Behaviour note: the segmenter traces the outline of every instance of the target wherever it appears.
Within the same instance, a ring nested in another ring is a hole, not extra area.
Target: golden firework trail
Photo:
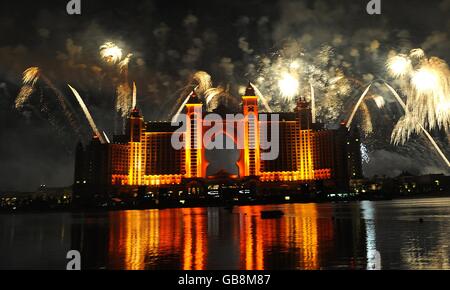
[[[273,112],[269,104],[269,103],[265,97],[260,91],[254,84],[250,82],[250,84],[253,88],[256,94],[260,100],[261,100],[264,107],[266,111],[270,113]]]
[[[130,110],[132,103],[131,105],[132,100],[131,99],[132,93],[128,83],[124,82],[117,86],[116,91],[117,96],[116,103],[116,110],[121,113],[121,117],[125,117],[129,114]]]
[[[66,98],[62,92],[52,83],[50,79],[48,79],[45,75],[41,74],[41,77],[44,82],[45,83],[52,89],[55,94],[60,105],[65,115],[72,127],[75,132],[80,136],[81,136],[81,134],[79,128],[72,112],[72,108],[70,107],[70,103],[68,103]]]
[[[309,82],[310,86],[310,92],[311,104],[312,122],[313,124],[316,123],[316,105],[315,92],[314,87],[311,81]]]
[[[202,94],[212,87],[212,81],[211,77],[207,72],[203,71],[197,71],[193,76],[192,78],[193,82],[197,83],[196,89],[195,89],[198,94],[200,95]]]
[[[124,59],[120,61],[118,65],[119,67],[120,73],[123,73],[128,74],[128,69],[129,63],[133,54],[131,53],[129,53]]]
[[[188,100],[191,95],[193,90],[200,96],[204,95],[206,91],[212,88],[212,81],[211,77],[207,72],[203,71],[197,71],[191,75],[188,83],[185,87],[181,89],[181,96],[177,100],[177,105],[173,107],[171,111],[169,112],[169,116],[173,116],[172,119],[178,118],[179,115],[185,106]],[[189,97],[185,98],[186,94]],[[180,100],[184,100],[183,102]],[[178,107],[178,103],[180,106]],[[175,110],[178,108],[176,112]]]
[[[94,121],[92,116],[89,111],[81,96],[79,94],[76,89],[74,89],[69,83],[68,86],[76,98],[85,115],[85,116],[89,123],[93,132],[99,139],[102,144],[104,144],[107,142],[104,137],[105,137],[104,132],[101,134],[96,125]]]
[[[370,89],[372,85],[372,83],[370,83],[365,90],[354,107],[352,112],[347,122],[346,126],[349,130],[350,128],[356,113],[364,99]]]
[[[51,80],[44,75],[39,67],[30,67],[24,71],[23,76],[23,86],[15,102],[16,108],[21,108],[31,95],[34,91],[37,83],[40,78],[55,94],[64,114],[75,133],[81,138],[82,136],[80,132],[79,127],[74,117],[70,103],[67,102],[66,98],[62,92],[53,84]]]
[[[131,109],[136,109],[137,105],[137,91],[136,84],[137,83],[133,82],[133,90],[132,105]]]
[[[373,126],[372,124],[370,112],[365,102],[362,102],[361,107],[362,116],[363,120],[362,125],[363,130],[366,136],[372,133],[373,131]]]
[[[39,68],[37,67],[30,67],[24,71],[22,77],[23,85],[15,101],[15,105],[16,109],[22,108],[25,103],[29,100],[30,96],[34,93],[35,89],[36,82],[39,80],[40,72]]]
[[[224,93],[225,91],[225,89],[221,87],[216,87],[218,88],[211,88],[204,92],[206,93],[204,93],[206,104],[209,105],[214,98]]]
[[[32,86],[28,85],[23,85],[15,101],[15,108],[18,109],[22,108],[26,102],[34,92],[34,88]]]
[[[197,86],[185,99],[174,116],[173,115],[172,122],[177,122],[179,116],[186,105],[190,98],[194,93],[197,88]]]

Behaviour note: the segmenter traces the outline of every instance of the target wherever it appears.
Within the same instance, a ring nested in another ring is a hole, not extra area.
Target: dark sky
[[[382,15],[370,16],[365,12],[366,0],[350,1],[259,1],[255,0],[235,1],[204,0],[176,1],[124,1],[82,0],[82,16],[70,16],[65,13],[66,0],[44,1],[16,0],[3,2],[0,16],[0,189],[32,190],[44,183],[51,186],[70,185],[73,180],[73,149],[80,139],[85,142],[90,138],[89,128],[66,86],[69,82],[79,89],[89,106],[99,126],[112,136],[118,129],[115,120],[115,88],[121,77],[100,60],[98,47],[106,41],[113,41],[123,48],[125,54],[134,53],[129,65],[129,80],[136,80],[139,93],[139,105],[144,112],[146,119],[165,120],[180,96],[181,89],[190,83],[190,77],[195,71],[204,70],[211,75],[215,86],[227,87],[231,95],[237,97],[241,86],[265,73],[265,57],[272,60],[278,56],[293,58],[300,50],[291,52],[292,43],[301,48],[303,55],[318,55],[327,46],[339,62],[329,64],[327,70],[340,69],[353,78],[364,80],[365,76],[383,74],[384,60],[390,50],[403,51],[418,47],[424,48],[428,54],[450,61],[450,1],[382,0]],[[367,175],[380,174],[394,175],[406,170],[422,173],[443,171],[438,159],[420,139],[410,142],[410,147],[396,148],[389,145],[390,130],[399,114],[394,112],[388,117],[374,117],[374,123],[387,128],[365,139],[372,159],[365,167]],[[22,71],[31,66],[38,66],[71,103],[80,134],[75,134],[57,103],[54,91],[40,81],[24,110],[14,109],[14,100],[20,90]],[[355,95],[351,94],[346,98],[342,97],[340,110],[344,112],[345,106]],[[323,121],[337,122],[340,116],[329,116],[324,110]],[[448,145],[448,139],[441,133],[442,146]],[[268,84],[265,92],[273,94]],[[356,50],[359,57],[353,57]],[[385,166],[388,159],[390,166]]]

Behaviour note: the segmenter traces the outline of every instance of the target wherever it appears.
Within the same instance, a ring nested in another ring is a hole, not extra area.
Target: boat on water
[[[280,210],[269,210],[265,211],[261,211],[261,218],[264,219],[277,219],[282,217],[283,215],[284,217],[284,212]]]

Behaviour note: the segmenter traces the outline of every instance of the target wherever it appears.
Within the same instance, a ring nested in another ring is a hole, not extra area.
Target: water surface
[[[0,215],[0,269],[65,269],[67,251],[78,250],[82,253],[82,269],[242,269],[450,269],[450,198],[431,198],[388,201],[315,204],[297,204],[235,207],[232,213],[222,208],[204,208],[126,211],[87,213],[55,213]],[[286,214],[282,219],[264,220],[260,218],[261,210],[281,209]]]

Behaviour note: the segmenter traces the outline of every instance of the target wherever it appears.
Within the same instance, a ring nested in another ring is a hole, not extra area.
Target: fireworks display
[[[27,101],[35,90],[35,85],[39,78],[39,68],[37,67],[33,67],[26,69],[23,73],[22,82],[23,80],[23,85],[17,98],[16,97],[15,105],[18,109],[22,107]]]
[[[391,71],[391,75],[400,79],[401,85],[407,95],[405,112],[405,116],[400,119],[393,133],[395,143],[404,143],[408,140],[412,133],[420,133],[422,127],[432,130],[436,128],[442,129],[446,131],[450,130],[450,71],[445,61],[436,57],[426,58],[425,54],[422,49],[411,50],[410,57],[400,56],[395,56],[388,60],[388,68],[395,67],[394,72]],[[391,65],[397,62],[405,62],[409,65]],[[414,57],[416,65],[411,65]],[[394,60],[399,58],[403,59],[402,61]]]
[[[116,64],[120,62],[121,62],[123,54],[122,49],[112,42],[107,42],[101,46],[100,47],[100,55],[104,61],[110,64]]]
[[[299,82],[295,77],[290,74],[286,72],[284,72],[281,77],[278,83],[282,97],[290,101],[296,97],[298,96],[299,88]]]
[[[23,85],[15,101],[15,105],[17,109],[21,109],[28,102],[29,102],[32,95],[35,91],[38,81],[41,79],[45,86],[49,88],[53,93],[56,97],[61,109],[64,114],[74,133],[81,137],[82,136],[78,122],[75,117],[73,109],[70,102],[68,101],[66,97],[53,83],[48,77],[43,74],[40,68],[36,67],[32,67],[27,69],[23,73]]]
[[[403,55],[396,55],[388,59],[387,66],[388,70],[391,75],[392,76],[396,78],[403,77],[412,71],[412,66],[411,61],[407,56]]]
[[[364,14],[351,11],[365,11],[356,3],[340,4],[327,0],[316,3],[300,1],[281,1],[269,9],[265,3],[257,7],[248,3],[235,4],[243,16],[236,17],[217,13],[217,19],[208,24],[204,15],[211,15],[207,4],[199,8],[198,16],[188,11],[179,18],[165,18],[147,7],[142,6],[145,17],[136,17],[136,23],[126,22],[132,17],[125,2],[116,11],[122,11],[126,17],[117,16],[125,25],[111,25],[109,15],[99,13],[94,24],[84,22],[76,27],[59,21],[58,29],[44,17],[30,16],[30,21],[38,21],[39,31],[22,31],[28,38],[20,43],[11,43],[0,48],[3,82],[7,79],[10,94],[17,96],[11,104],[27,118],[47,119],[61,131],[73,134],[68,143],[90,138],[88,125],[83,132],[77,117],[84,118],[76,100],[65,84],[70,83],[83,93],[85,104],[95,121],[101,136],[104,129],[110,135],[123,133],[124,120],[137,103],[135,84],[139,87],[139,109],[151,120],[170,120],[182,111],[189,95],[194,89],[210,112],[222,106],[230,108],[240,107],[241,96],[250,81],[259,99],[261,112],[291,112],[295,110],[298,97],[310,102],[314,119],[329,128],[336,128],[344,120],[348,126],[356,126],[363,131],[367,154],[382,150],[426,162],[430,168],[440,167],[445,156],[450,154],[447,148],[450,137],[450,86],[448,60],[450,48],[447,25],[449,11],[444,4],[432,8],[439,10],[435,19],[420,19],[421,31],[400,23],[370,23]],[[387,87],[380,84],[382,79],[398,91],[405,105],[405,111]],[[442,153],[429,158],[429,146]],[[386,8],[386,17],[395,22],[394,18]],[[375,168],[377,164],[373,158],[369,168]]]
[[[132,89],[129,82],[129,67],[130,61],[133,55],[132,53],[128,53],[124,58],[123,55],[123,50],[113,42],[107,42],[99,47],[99,53],[104,62],[116,68],[116,72],[113,77],[113,82],[116,88],[116,110],[120,115],[123,119],[122,123],[122,127],[126,126],[125,125],[125,119],[133,107],[133,102]]]

